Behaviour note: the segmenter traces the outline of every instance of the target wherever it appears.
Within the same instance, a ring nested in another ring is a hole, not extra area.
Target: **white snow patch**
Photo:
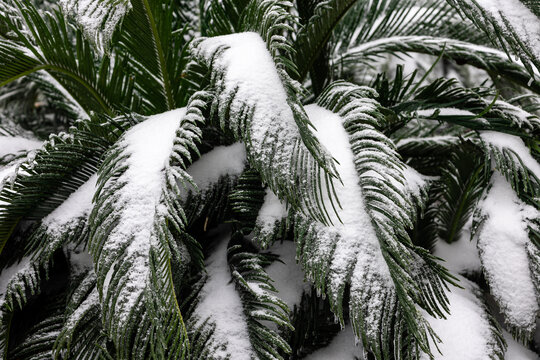
[[[499,304],[507,322],[514,326],[518,326],[533,331],[537,315],[540,310],[532,278],[527,251],[527,245],[530,241],[528,236],[527,219],[538,218],[540,214],[536,209],[520,201],[517,196],[501,174],[496,171],[492,177],[492,187],[479,205],[482,216],[487,216],[478,235],[478,246],[483,267],[490,286],[491,292]]]
[[[449,300],[450,308],[450,315],[447,315],[447,319],[434,318],[421,309],[421,311],[432,328],[440,338],[441,342],[438,346],[441,352],[437,352],[435,345],[430,341],[430,346],[435,360],[490,360],[489,352],[493,345],[493,341],[488,316],[485,311],[484,306],[474,293],[477,290],[475,285],[462,277],[459,277],[460,284],[464,289],[452,287],[446,292]],[[427,360],[430,358],[424,353],[420,359]]]
[[[284,301],[292,312],[295,305],[298,306],[301,301],[302,293],[309,291],[311,287],[309,282],[304,281],[304,273],[300,265],[296,263],[296,245],[291,241],[284,241],[280,243],[276,243],[268,250],[272,253],[277,254],[282,262],[276,261],[266,268],[266,272],[274,281],[274,285],[278,292],[278,297]]]
[[[192,178],[197,186],[198,190],[202,191],[207,190],[210,186],[218,181],[222,177],[226,175],[237,175],[241,174],[245,167],[246,159],[246,152],[243,143],[236,143],[229,146],[217,146],[209,152],[203,155],[189,167],[186,171]]]
[[[17,273],[25,271],[31,266],[31,257],[23,257],[19,262],[12,265],[8,267],[3,269],[0,274],[0,298],[3,300],[10,282]]]
[[[443,259],[445,267],[453,272],[460,274],[474,273],[475,272],[481,271],[481,264],[476,242],[471,240],[472,215],[471,217],[464,226],[461,234],[458,240],[450,244],[442,240],[437,241],[434,251],[434,255]]]
[[[305,357],[305,360],[327,360],[331,359],[340,360],[351,360],[356,358],[363,359],[362,351],[362,345],[355,345],[355,338],[351,326],[347,325],[344,329],[333,338],[329,345]]]
[[[274,226],[277,222],[287,217],[287,213],[288,214],[286,205],[274,194],[270,188],[266,188],[266,193],[263,204],[260,209],[256,220],[257,225],[262,233],[271,233]]]
[[[4,136],[0,136],[0,159],[5,156],[11,154],[16,154],[20,152],[25,152],[37,149],[41,147],[43,143],[43,141],[34,140],[21,137]]]
[[[216,326],[214,335],[216,339],[227,339],[226,349],[219,348],[213,356],[217,359],[224,359],[230,353],[231,359],[240,360],[250,360],[255,357],[250,341],[245,316],[243,312],[243,307],[239,296],[232,281],[227,262],[227,248],[229,235],[222,238],[214,251],[207,261],[206,268],[208,275],[208,279],[201,291],[201,299],[195,310],[200,323],[210,317]]]

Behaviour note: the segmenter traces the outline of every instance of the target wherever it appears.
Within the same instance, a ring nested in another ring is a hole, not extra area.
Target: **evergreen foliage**
[[[540,297],[540,7],[532,0],[266,0],[5,0],[0,3],[0,359],[339,359],[414,360],[429,359],[498,360],[537,359]]]

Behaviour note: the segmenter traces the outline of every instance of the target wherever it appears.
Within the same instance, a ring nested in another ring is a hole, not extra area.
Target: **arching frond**
[[[260,37],[254,33],[244,33],[240,35],[218,37],[199,41],[194,45],[193,52],[198,61],[208,66],[212,71],[212,88],[215,94],[212,104],[212,111],[218,119],[221,127],[234,133],[235,137],[245,143],[251,166],[259,172],[263,180],[279,195],[287,199],[295,208],[307,211],[324,222],[327,217],[326,210],[320,207],[320,190],[324,182],[329,183],[333,174],[333,162],[310,131],[310,122],[295,93],[289,88],[285,88],[281,79],[287,75],[282,71],[277,70],[272,59]],[[325,170],[326,176],[322,177],[317,174]]]
[[[534,246],[529,238],[528,230],[531,220],[538,219],[540,212],[535,208],[522,202],[513,191],[511,186],[497,170],[492,177],[490,187],[486,192],[484,197],[475,214],[474,235],[477,236],[482,268],[490,286],[490,291],[494,296],[503,314],[507,325],[515,337],[525,342],[530,339],[536,326],[536,320],[540,310],[538,302],[538,293],[533,279],[537,279],[539,275],[532,272],[538,270],[539,259],[535,257],[529,257],[529,251]]]
[[[98,289],[102,305],[104,329],[116,346],[116,357],[123,359],[143,359],[149,356],[183,358],[188,354],[187,334],[176,298],[171,269],[171,258],[189,259],[186,246],[181,247],[174,240],[173,230],[181,233],[186,221],[179,199],[180,193],[179,184],[193,182],[184,169],[192,160],[190,152],[196,152],[201,133],[197,125],[202,121],[193,108],[176,110],[151,117],[130,129],[108,152],[99,172],[98,191],[94,208],[90,217],[91,230],[89,248],[94,258]]]

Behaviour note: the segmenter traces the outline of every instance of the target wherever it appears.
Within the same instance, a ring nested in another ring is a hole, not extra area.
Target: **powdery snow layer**
[[[448,269],[455,273],[462,274],[472,273],[481,271],[481,262],[479,256],[477,247],[475,242],[471,240],[471,236],[472,216],[464,226],[461,234],[458,240],[450,244],[444,241],[438,241],[435,246],[434,255],[441,258],[445,261],[443,265]]]
[[[516,33],[520,40],[527,44],[530,50],[537,59],[540,59],[540,21],[520,0],[476,0],[476,2],[496,20],[501,28],[507,29],[506,20],[510,25],[512,30]]]
[[[266,193],[263,204],[260,209],[256,220],[256,223],[261,233],[265,234],[269,234],[273,232],[273,229],[276,223],[287,217],[287,213],[288,214],[286,205],[273,193],[271,189],[267,188]]]
[[[305,360],[330,360],[328,359],[343,360],[364,359],[362,352],[362,345],[355,345],[355,338],[351,326],[346,326],[341,332],[337,334],[327,346],[314,352],[306,357]]]
[[[251,360],[255,355],[250,343],[246,320],[243,310],[242,304],[231,277],[227,262],[227,247],[229,239],[229,235],[220,238],[216,248],[206,262],[206,268],[208,275],[208,279],[201,291],[200,300],[194,312],[198,317],[200,324],[209,317],[216,325],[214,336],[217,339],[226,339],[227,343],[225,348],[218,348],[217,353],[213,355],[217,359],[225,359],[228,353],[231,359],[240,360]]]
[[[439,346],[440,354],[435,346],[432,342],[431,347],[435,360],[491,360],[490,353],[492,353],[496,343],[491,331],[488,315],[481,301],[474,293],[479,290],[474,284],[462,277],[459,277],[461,289],[456,287],[452,287],[446,292],[449,300],[450,308],[450,315],[447,315],[447,319],[443,319],[433,318],[422,310],[422,313],[441,340]],[[429,356],[423,354],[421,360],[428,360]]]
[[[505,360],[539,360],[540,358],[537,354],[526,348],[521,344],[512,338],[511,334],[506,331],[503,331],[504,338],[508,346],[505,355]]]
[[[10,282],[17,273],[25,271],[31,266],[31,261],[30,257],[24,257],[21,261],[10,266],[2,270],[0,276],[0,297],[2,303],[6,293],[8,286]]]
[[[89,180],[82,185],[74,192],[57,208],[42,220],[42,224],[47,227],[47,231],[49,234],[59,236],[65,227],[70,225],[71,222],[75,221],[79,221],[79,219],[88,215],[92,208],[92,199],[95,193],[97,184],[97,175],[92,175]]]
[[[111,39],[115,29],[132,7],[130,0],[114,1],[75,0],[60,0],[60,4],[64,12],[74,17],[77,22],[81,27],[85,35],[97,45],[99,50],[103,49]]]
[[[9,154],[16,154],[20,152],[25,152],[33,150],[40,148],[43,143],[43,141],[34,140],[21,137],[0,136],[0,159],[5,156]]]
[[[185,112],[184,108],[149,117],[126,132],[121,143],[125,147],[124,152],[129,155],[126,160],[127,169],[114,183],[126,183],[123,187],[116,191],[115,206],[120,211],[119,218],[103,247],[102,253],[109,257],[121,258],[123,263],[130,263],[130,269],[124,277],[126,282],[122,288],[115,307],[115,312],[120,315],[122,321],[127,321],[131,310],[146,288],[149,275],[149,266],[148,262],[150,249],[157,241],[153,227],[158,211],[165,180],[164,171],[169,162],[177,129]],[[107,295],[109,282],[115,270],[114,264],[108,272],[103,287],[103,293]]]
[[[528,235],[526,219],[539,217],[540,213],[532,207],[521,202],[508,183],[500,173],[495,172],[491,180],[492,186],[480,205],[480,215],[487,217],[481,226],[478,236],[478,246],[483,267],[492,293],[499,304],[508,324],[529,331],[534,329],[539,307],[530,269],[527,251],[527,245],[530,241]]]
[[[500,149],[501,150],[506,148],[515,152],[523,162],[526,167],[540,180],[540,165],[532,156],[529,150],[520,137],[493,131],[483,131],[479,134],[483,140],[490,145]]]
[[[222,177],[228,175],[239,175],[244,171],[246,160],[246,152],[243,143],[237,143],[227,146],[218,146],[202,156],[185,170],[191,176],[199,191],[205,191],[213,184],[217,182]]]
[[[315,134],[323,146],[325,146],[338,163],[336,169],[341,178],[342,184],[336,181],[334,185],[337,197],[340,201],[342,208],[339,212],[339,218],[331,211],[330,216],[333,226],[327,229],[326,235],[332,237],[338,234],[339,238],[332,256],[332,262],[330,266],[330,279],[329,288],[337,288],[347,281],[350,274],[350,269],[354,268],[354,275],[361,284],[365,281],[364,275],[368,269],[377,273],[391,285],[390,273],[387,265],[382,256],[378,239],[365,205],[354,161],[354,156],[349,143],[349,137],[342,124],[342,119],[337,115],[317,105],[309,105],[304,108],[316,129]],[[332,254],[332,248],[317,250]],[[331,204],[326,207],[331,209]]]
[[[278,297],[288,306],[291,311],[300,304],[303,292],[310,290],[310,283],[304,281],[304,274],[299,264],[297,264],[295,259],[296,251],[294,242],[290,241],[284,241],[281,243],[277,243],[268,249],[271,253],[278,255],[280,261],[275,261],[265,269],[267,273],[274,282],[274,285],[278,292]]]

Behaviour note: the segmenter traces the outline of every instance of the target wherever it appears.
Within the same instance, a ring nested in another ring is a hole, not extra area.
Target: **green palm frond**
[[[511,60],[504,52],[470,43],[458,40],[428,36],[395,36],[390,38],[377,39],[363,43],[342,53],[333,60],[334,71],[340,74],[354,72],[356,68],[363,66],[370,66],[380,58],[388,54],[410,54],[414,53],[438,56],[464,64],[468,64],[504,78],[536,93],[540,92],[540,83],[536,80],[531,81],[530,75],[524,66]]]
[[[540,38],[538,31],[538,5],[533,5],[527,1],[528,9],[523,0],[516,0],[501,2],[499,6],[486,3],[478,0],[446,0],[451,4],[458,9],[467,17],[473,21],[479,28],[483,30],[493,43],[501,46],[508,53],[512,52],[520,58],[533,79],[536,77],[534,69],[540,70],[540,54],[537,49]],[[533,26],[532,30],[529,26]]]
[[[192,108],[176,110],[151,117],[133,127],[109,150],[99,171],[98,190],[93,211],[90,217],[91,229],[89,247],[96,265],[97,285],[102,305],[104,329],[117,347],[116,357],[141,359],[150,356],[183,358],[188,354],[187,334],[176,297],[171,270],[171,258],[183,259],[190,256],[181,252],[186,250],[185,244],[182,248],[174,240],[174,232],[182,233],[187,221],[179,199],[181,192],[178,184],[193,183],[185,168],[192,160],[191,151],[196,152],[201,133],[197,124],[203,121]],[[153,137],[149,137],[147,131],[154,133]]]
[[[199,41],[193,47],[194,56],[213,71],[212,88],[215,96],[211,103],[212,112],[222,128],[231,131],[238,140],[245,142],[249,161],[252,167],[260,173],[262,178],[278,195],[287,199],[291,205],[303,211],[307,211],[324,222],[327,217],[327,210],[320,207],[320,188],[331,181],[333,176],[333,161],[327,154],[310,131],[310,122],[295,93],[291,89],[284,86],[281,80],[285,73],[276,69],[273,61],[260,37],[254,33],[244,33],[240,42],[237,38],[218,37]],[[249,70],[239,69],[234,59],[244,56],[246,51],[257,54],[257,58],[245,58],[248,62]],[[268,81],[272,82],[272,90],[268,92]],[[318,176],[322,171],[326,172],[326,176]],[[273,115],[279,109],[279,117]],[[274,169],[280,169],[277,174]]]

